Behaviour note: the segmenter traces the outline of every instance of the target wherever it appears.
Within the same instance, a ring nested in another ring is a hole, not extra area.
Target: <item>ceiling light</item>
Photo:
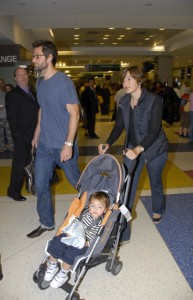
[[[110,27],[109,30],[114,30],[115,28],[114,27]]]
[[[79,34],[74,34],[74,37],[79,37]]]
[[[126,30],[131,30],[133,28],[126,28]]]
[[[161,28],[158,30],[163,31],[165,30],[165,28]]]
[[[125,37],[125,35],[120,35],[120,37]]]
[[[151,39],[149,38],[145,38],[146,41]]]
[[[54,37],[54,35],[52,29],[49,29],[50,34],[52,37],[53,39]]]
[[[103,40],[107,40],[108,38],[109,37],[104,37]]]
[[[111,44],[116,45],[118,44],[115,42]]]
[[[165,47],[163,46],[157,46],[159,45],[153,47],[153,51],[157,51],[162,52],[160,51],[165,51]]]

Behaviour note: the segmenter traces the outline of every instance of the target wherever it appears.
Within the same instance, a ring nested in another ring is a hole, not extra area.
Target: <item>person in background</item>
[[[151,187],[152,199],[152,218],[154,223],[157,224],[161,221],[165,208],[162,179],[162,173],[167,160],[168,141],[162,127],[162,118],[163,102],[160,96],[149,91],[142,87],[145,79],[144,73],[142,69],[136,66],[135,66],[125,68],[122,72],[123,87],[126,93],[121,99],[117,113],[115,124],[105,144],[100,144],[98,147],[99,154],[104,154],[110,147],[120,136],[125,128],[126,135],[123,154],[126,158],[127,166],[132,163],[132,160],[136,159],[137,163],[134,174],[131,191],[127,207],[130,211],[132,209],[138,184],[141,173],[144,165],[146,166]],[[127,227],[123,237],[123,241],[129,239],[129,231]]]
[[[36,148],[35,171],[35,183],[37,195],[37,210],[39,217],[40,226],[27,235],[28,238],[34,238],[39,236],[46,231],[55,229],[54,210],[50,187],[50,180],[53,174],[54,166],[57,165],[63,170],[69,182],[76,187],[80,174],[78,163],[78,149],[76,136],[78,127],[80,114],[79,109],[79,99],[74,85],[72,81],[67,75],[62,72],[58,71],[55,67],[58,55],[57,49],[55,45],[52,41],[44,40],[33,41],[33,56],[32,60],[36,71],[40,72],[42,76],[38,81],[36,86],[38,102],[40,107],[37,124],[31,146]]]
[[[97,96],[94,85],[95,84],[94,79],[93,77],[92,77],[88,79],[86,88],[85,89],[82,93],[81,96],[81,104],[84,109],[85,109],[86,119],[88,134],[88,138],[91,139],[99,139],[99,137],[95,132],[96,113],[98,112],[98,101]]]
[[[181,104],[184,100],[185,101],[183,106],[182,104],[180,107],[180,121],[179,132],[179,136],[182,137],[186,138],[188,137],[188,133],[190,125],[190,99],[189,101],[190,94],[188,93],[181,95],[182,99]]]
[[[24,167],[28,165],[31,161],[32,157],[31,152],[31,144],[35,129],[37,121],[39,108],[34,91],[29,89],[28,83],[29,79],[27,69],[19,67],[14,71],[14,77],[17,85],[14,89],[6,93],[5,99],[6,107],[7,118],[9,122],[12,135],[14,143],[14,148],[10,181],[9,188],[8,186],[7,192],[7,196],[17,201],[24,201],[27,199],[21,194],[22,188],[24,183],[25,175]]]
[[[5,84],[5,91],[8,92],[12,90],[13,90],[14,86],[11,84]]]
[[[193,144],[193,93],[190,93],[189,102],[190,100],[190,110],[189,114],[190,118],[190,124],[189,139],[189,143],[192,144]]]
[[[6,91],[5,88],[5,80],[1,78],[0,79],[0,91],[5,92]]]
[[[191,91],[191,87],[190,89],[189,83],[190,82],[186,81],[185,82],[181,84],[180,90],[181,96],[185,94],[189,94]]]
[[[0,151],[1,153],[6,151],[7,150],[13,151],[14,147],[13,140],[11,134],[9,123],[6,116],[5,99],[5,81],[2,79],[0,79]]]
[[[118,88],[118,89],[115,94],[114,99],[115,104],[114,109],[114,110],[111,121],[115,121],[116,120],[116,116],[120,100],[122,97],[123,96],[125,95],[125,91],[123,87],[122,86],[121,84]]]

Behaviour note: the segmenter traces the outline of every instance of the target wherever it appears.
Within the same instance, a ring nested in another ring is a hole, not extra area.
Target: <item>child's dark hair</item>
[[[98,191],[94,193],[90,196],[89,201],[89,205],[93,199],[96,199],[104,205],[106,209],[109,208],[110,204],[110,200],[109,196],[106,192],[100,191]]]

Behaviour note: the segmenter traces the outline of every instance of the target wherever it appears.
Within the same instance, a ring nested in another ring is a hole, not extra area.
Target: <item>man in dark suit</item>
[[[81,97],[81,104],[85,109],[87,124],[88,134],[88,138],[93,139],[98,139],[100,138],[96,135],[95,130],[96,114],[98,110],[98,101],[96,92],[94,86],[94,78],[89,78],[88,80],[88,84],[84,91],[82,92]]]
[[[37,102],[35,93],[29,89],[28,85],[29,79],[27,71],[25,68],[18,67],[14,72],[14,76],[17,84],[15,88],[11,91],[7,93],[5,98],[7,118],[9,122],[12,136],[14,143],[14,148],[10,181],[10,184],[7,191],[7,196],[17,201],[24,201],[27,199],[21,195],[21,191],[23,186],[25,175],[24,167],[31,162],[31,155],[32,145],[31,143],[34,133],[37,122],[38,114],[39,107]]]

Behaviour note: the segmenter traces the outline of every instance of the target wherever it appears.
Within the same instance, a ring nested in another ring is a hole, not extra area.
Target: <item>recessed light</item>
[[[154,5],[151,3],[145,3],[144,6],[148,7]]]

